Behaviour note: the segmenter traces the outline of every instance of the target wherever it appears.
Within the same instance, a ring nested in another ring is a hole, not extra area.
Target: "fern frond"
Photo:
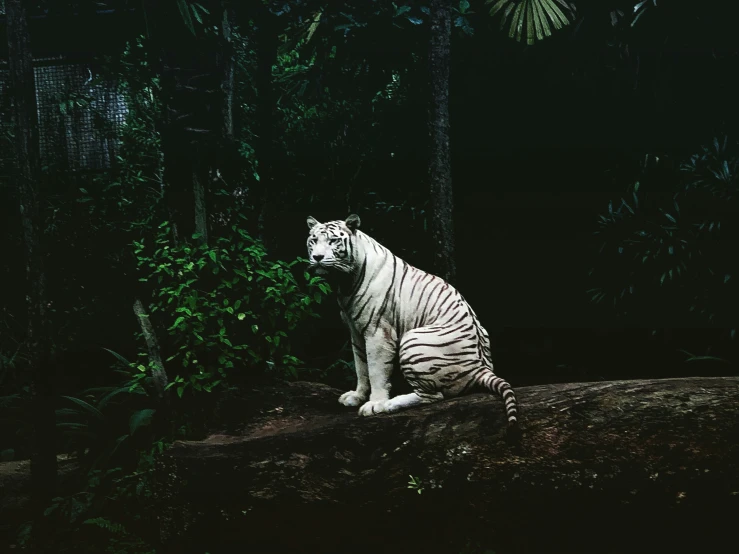
[[[500,27],[502,31],[508,24],[508,36],[520,42],[524,40],[530,45],[552,35],[552,28],[558,30],[569,24],[574,18],[574,7],[563,0],[486,0],[486,4],[492,4],[489,12],[492,17],[501,14]]]

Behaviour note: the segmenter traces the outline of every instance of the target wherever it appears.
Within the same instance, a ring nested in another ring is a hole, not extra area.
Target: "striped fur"
[[[350,329],[358,382],[356,389],[343,394],[338,401],[347,406],[359,406],[359,414],[365,416],[386,412],[394,412],[417,405],[454,397],[478,389],[491,391],[502,397],[509,425],[517,423],[517,404],[511,385],[493,373],[489,336],[474,312],[457,290],[443,280],[410,265],[358,229],[360,222],[358,215],[350,215],[348,219],[320,223],[310,216],[307,221],[310,231],[307,243],[310,266],[314,273],[325,276],[337,285],[342,318]],[[397,362],[414,393],[390,397],[390,376]]]

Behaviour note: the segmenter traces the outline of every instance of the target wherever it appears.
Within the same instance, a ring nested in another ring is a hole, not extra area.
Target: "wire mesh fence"
[[[118,151],[120,131],[128,111],[125,99],[119,90],[118,82],[102,73],[91,63],[70,60],[60,57],[34,60],[34,68],[38,114],[41,163],[44,171],[98,171],[108,169],[114,165]],[[0,65],[0,163],[0,174],[11,173],[14,164],[13,133],[10,115],[12,107],[12,101],[7,65]]]

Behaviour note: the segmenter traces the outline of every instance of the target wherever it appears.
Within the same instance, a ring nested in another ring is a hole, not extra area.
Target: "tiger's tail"
[[[494,374],[492,370],[480,377],[479,384],[484,388],[500,396],[504,401],[507,420],[509,427],[517,427],[518,421],[518,404],[512,388],[508,382]]]

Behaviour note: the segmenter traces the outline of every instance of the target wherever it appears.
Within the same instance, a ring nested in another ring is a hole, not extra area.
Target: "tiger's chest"
[[[397,287],[386,286],[384,287],[367,287],[352,298],[339,298],[338,304],[344,320],[353,330],[362,335],[372,334],[391,331],[394,336],[401,336],[405,331],[407,326],[404,319],[400,296]]]

